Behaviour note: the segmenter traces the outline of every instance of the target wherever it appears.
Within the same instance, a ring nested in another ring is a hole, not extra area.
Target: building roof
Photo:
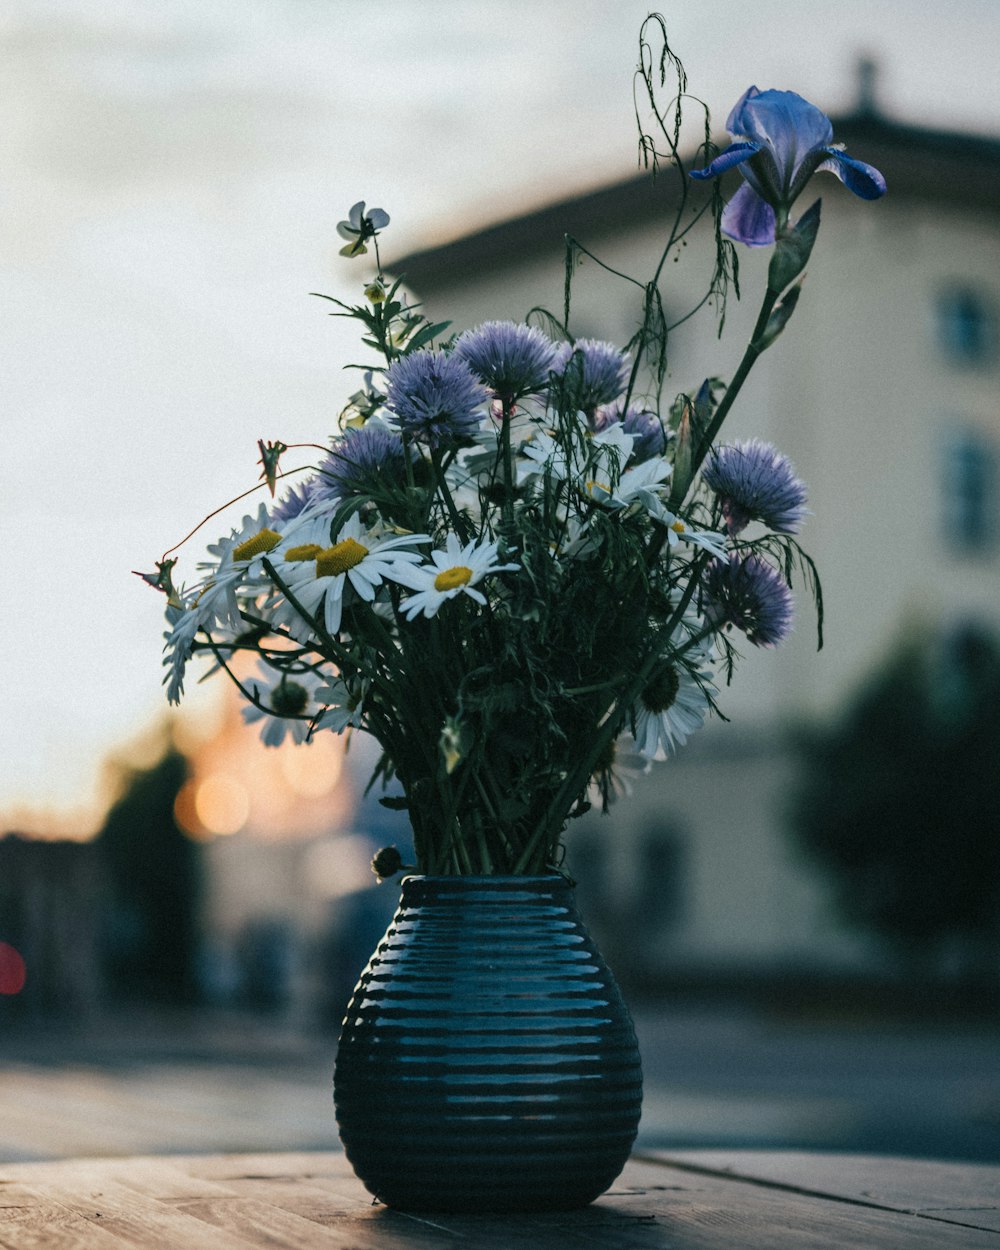
[[[640,228],[649,221],[660,220],[677,205],[677,175],[664,168],[655,179],[647,172],[476,230],[440,245],[415,251],[392,260],[387,266],[392,273],[405,273],[408,284],[419,290],[495,263],[507,263],[513,255],[525,260],[561,245],[567,233],[582,241],[615,230]],[[936,202],[1000,214],[1000,139],[927,129],[890,120],[870,108],[863,108],[834,122],[834,133],[851,154],[875,166],[884,174],[893,203],[904,199]],[[692,194],[704,194],[703,183]]]

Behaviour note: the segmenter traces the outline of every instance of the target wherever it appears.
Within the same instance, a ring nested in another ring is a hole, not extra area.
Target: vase
[[[633,1026],[619,989],[577,913],[572,884],[558,874],[535,877],[409,877],[403,880],[399,907],[359,981],[346,1011],[335,1066],[334,1095],[339,1132],[349,1161],[368,1191],[388,1206],[409,1211],[528,1211],[573,1209],[590,1203],[610,1186],[625,1165],[636,1135],[641,1107],[641,1065]]]

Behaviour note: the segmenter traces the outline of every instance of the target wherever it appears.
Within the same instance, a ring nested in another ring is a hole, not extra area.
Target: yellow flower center
[[[259,555],[265,554],[270,551],[280,543],[281,539],[279,534],[267,528],[265,528],[233,549],[232,555],[233,561],[243,561],[250,560]]]
[[[592,497],[598,492],[608,495],[612,493],[609,485],[597,480],[590,480],[585,483],[585,491]]]
[[[686,526],[681,520],[677,519],[671,524],[670,529],[679,534],[686,532]]]
[[[472,570],[466,566],[454,566],[439,573],[434,580],[435,589],[443,592],[455,589],[468,584],[472,577]]]
[[[335,576],[346,572],[360,563],[369,554],[369,550],[355,539],[350,537],[320,552],[316,555],[316,577]]]
[[[302,562],[312,560],[318,557],[321,553],[323,549],[319,544],[312,543],[308,543],[289,548],[285,555],[285,560],[293,562]]]

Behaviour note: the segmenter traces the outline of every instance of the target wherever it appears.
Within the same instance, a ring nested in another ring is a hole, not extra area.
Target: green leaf
[[[415,334],[405,345],[404,355],[408,354],[430,342],[451,325],[450,320],[438,323],[427,325]]]
[[[378,803],[385,808],[396,811],[405,811],[409,809],[409,803],[405,796],[383,796],[378,799]]]
[[[796,307],[801,291],[801,280],[789,290],[771,313],[763,332],[754,344],[758,351],[762,352],[771,346],[783,331]]]
[[[819,229],[821,200],[817,200],[798,221],[794,227],[778,238],[770,263],[768,277],[768,286],[771,291],[781,292],[801,274],[809,259]]]

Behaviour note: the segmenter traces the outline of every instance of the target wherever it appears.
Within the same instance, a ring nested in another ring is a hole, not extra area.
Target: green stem
[[[780,294],[781,293],[768,287],[765,293],[754,329],[739,365],[709,424],[702,435],[691,464],[690,479],[692,484],[699,469],[729,413],[746,379],[761,353],[761,348],[757,346]]]
[[[466,541],[466,528],[463,524],[445,475],[445,468],[441,451],[435,448],[431,450],[431,458],[434,468],[437,487],[445,504],[446,509],[456,535],[462,543]]]

